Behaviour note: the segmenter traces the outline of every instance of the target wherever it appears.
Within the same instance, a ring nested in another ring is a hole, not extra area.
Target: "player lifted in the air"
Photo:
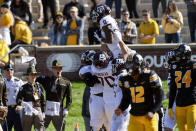
[[[123,55],[123,50],[120,48],[122,47],[121,45],[125,46],[126,50],[130,50],[124,43],[122,40],[122,37],[116,21],[110,14],[111,14],[111,12],[110,8],[106,5],[99,5],[92,11],[91,15],[91,19],[95,22],[97,22],[100,26],[101,33],[100,37],[95,31],[94,36],[100,41],[104,43],[101,45],[101,49],[102,51],[106,51],[109,49],[111,53],[112,51],[113,58],[123,57],[125,57],[121,55]]]

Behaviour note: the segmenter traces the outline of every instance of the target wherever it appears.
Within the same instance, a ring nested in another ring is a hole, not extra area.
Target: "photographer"
[[[183,17],[181,13],[178,9],[174,1],[172,0],[170,0],[168,3],[167,9],[165,14],[164,15],[162,19],[162,26],[165,32],[165,42],[168,43],[179,43],[180,41],[180,34],[183,24]]]

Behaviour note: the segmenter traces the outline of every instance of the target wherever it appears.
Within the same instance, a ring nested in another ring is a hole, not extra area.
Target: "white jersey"
[[[126,70],[123,70],[123,72],[117,76],[116,80],[115,78],[115,84],[114,88],[115,94],[115,105],[117,109],[120,104],[122,99],[123,94],[122,96],[122,91],[120,87],[118,86],[118,82],[119,78],[123,75],[128,73],[127,72]]]
[[[103,69],[99,69],[97,68],[93,65],[92,64],[91,68],[93,72],[98,78],[102,85],[104,89],[103,90],[103,97],[105,102],[108,102],[113,103],[114,101],[114,85],[115,79],[116,77],[112,75],[112,67],[111,62],[110,62],[107,67]]]
[[[107,44],[108,47],[113,54],[114,59],[115,58],[118,58],[122,53],[121,49],[119,45],[119,41],[122,40],[122,36],[117,24],[116,20],[109,15],[108,15],[104,17],[100,20],[100,22],[101,34],[104,39],[105,35],[105,34],[103,30],[102,31],[102,27],[103,27],[107,25],[111,25],[108,27],[112,30],[114,37],[113,43],[111,43]]]
[[[100,84],[99,83],[95,84],[93,87],[89,87],[91,88],[90,93],[93,94],[103,93],[103,86]],[[86,65],[88,66],[84,66],[80,69],[79,74],[81,76],[86,73],[88,72],[92,74],[93,76],[94,74],[91,69],[91,65]]]

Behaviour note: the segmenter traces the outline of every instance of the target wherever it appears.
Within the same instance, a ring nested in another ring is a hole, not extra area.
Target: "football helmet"
[[[82,65],[91,65],[93,60],[93,57],[96,52],[93,50],[88,50],[82,54],[81,57],[81,61]]]
[[[108,54],[102,51],[98,51],[100,52],[96,52],[93,58],[93,64],[96,68],[101,69],[106,68],[108,66],[109,62],[109,56],[107,55]]]
[[[175,57],[176,59],[175,54],[176,56],[176,50],[171,50],[169,51],[168,51],[164,57],[164,63],[163,63],[165,68],[168,68],[171,64],[175,62],[176,61]]]
[[[133,75],[137,74],[141,74],[144,69],[146,65],[143,58],[140,54],[136,53],[131,57],[133,58],[128,57],[126,61],[126,68],[129,70],[127,71]]]
[[[117,75],[121,73],[119,72],[123,69],[125,69],[125,61],[124,60],[119,58],[114,58],[116,59],[113,59],[111,63],[112,65],[112,75]]]
[[[101,19],[102,18],[106,15],[109,15],[111,12],[111,10],[107,5],[103,4],[105,5],[102,4],[97,6],[96,6],[94,10],[91,12],[90,16],[93,22],[99,22]]]
[[[176,55],[175,53],[176,61],[181,62],[186,61],[191,59],[191,53],[192,55],[191,47],[188,45],[184,43],[180,45],[179,45],[177,49],[176,50]]]

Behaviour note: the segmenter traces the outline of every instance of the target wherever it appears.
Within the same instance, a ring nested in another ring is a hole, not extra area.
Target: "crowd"
[[[165,43],[177,43],[183,41],[180,36],[184,21],[182,14],[178,8],[174,0],[152,0],[152,12],[146,10],[146,14],[142,11],[140,15],[138,12],[137,6],[139,2],[138,0],[126,0],[127,9],[122,9],[122,0],[106,0],[105,3],[112,9],[113,2],[115,5],[115,17],[119,25],[120,30],[123,35],[123,39],[126,44],[132,44],[136,43],[147,44],[156,44],[156,37],[159,36],[159,29],[163,28],[165,35]],[[60,5],[59,0],[37,0],[38,8],[38,15],[37,22],[43,23],[43,25],[38,27],[40,29],[49,29],[49,34],[50,41],[47,45],[78,45],[87,44],[84,40],[84,27],[85,23],[88,23],[88,43],[89,45],[98,44],[101,42],[94,37],[94,32],[100,33],[99,25],[92,21],[90,15],[97,4],[104,3],[104,1],[94,0],[89,0],[88,5],[90,8],[90,12],[86,12],[84,5],[77,0],[72,0],[65,5],[61,13],[60,9]],[[28,44],[32,44],[32,31],[30,31],[29,27],[34,26],[34,23],[32,15],[34,11],[32,8],[32,0],[3,0],[0,2],[1,6],[0,33],[3,37],[5,43],[9,46],[14,47],[17,43]],[[187,14],[190,33],[191,38],[191,42],[195,42],[195,13],[196,5],[194,0],[183,0],[187,5]],[[51,12],[52,24],[50,29],[49,28],[51,19],[49,18],[48,9],[49,8]],[[140,21],[135,23],[131,20],[133,17],[137,18],[141,17]],[[161,15],[158,14],[159,10],[159,6],[160,2],[162,6],[162,11]],[[15,17],[23,21],[16,24]],[[21,35],[27,35],[24,37],[29,38],[29,42],[25,38],[21,38]],[[17,31],[21,30],[19,34],[15,33],[17,28]],[[154,18],[159,18],[154,21],[153,19]],[[18,28],[14,27],[17,25]],[[153,12],[153,17],[151,15]],[[162,17],[162,20],[159,19]],[[145,16],[147,14],[150,15]]]

